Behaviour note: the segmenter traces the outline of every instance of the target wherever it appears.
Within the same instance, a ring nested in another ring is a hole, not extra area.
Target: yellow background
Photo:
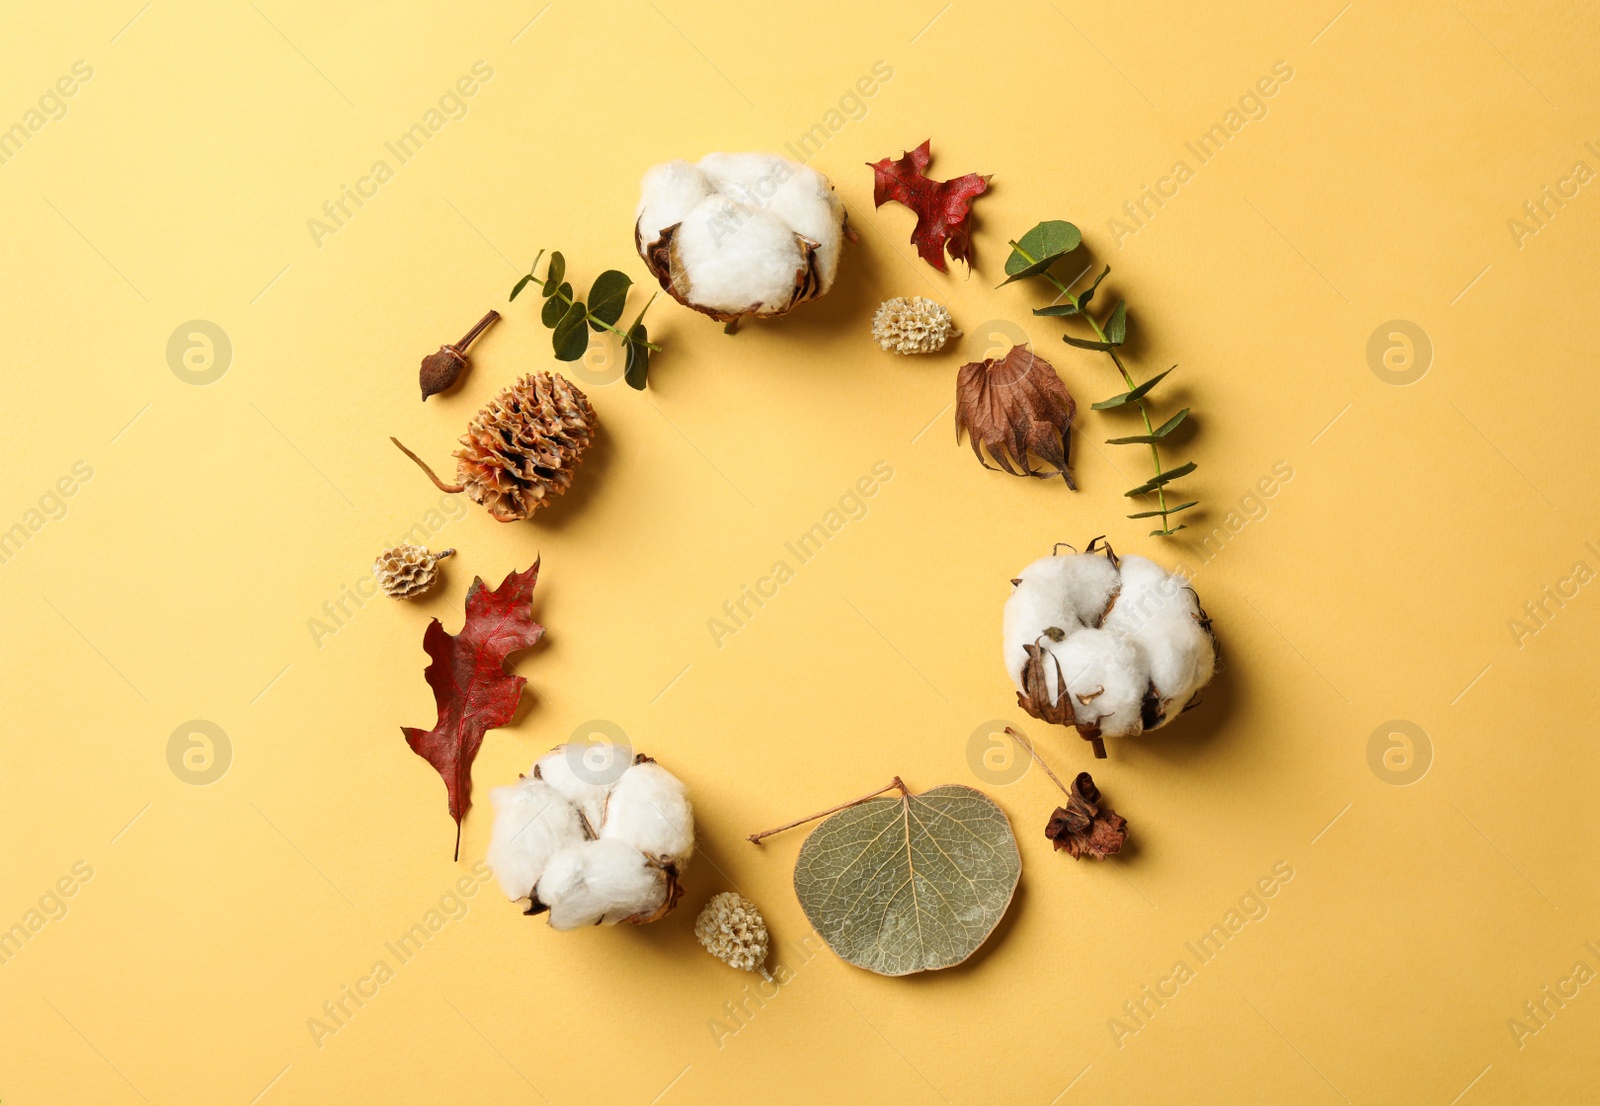
[[[834,1102],[1515,1103],[1591,1096],[1600,989],[1591,981],[1521,1042],[1507,1022],[1596,955],[1594,660],[1600,602],[1590,581],[1521,638],[1508,623],[1597,554],[1594,302],[1600,183],[1590,181],[1520,244],[1507,222],[1581,160],[1600,171],[1594,17],[1560,3],[1043,4],[388,4],[127,2],[1,14],[0,127],[17,122],[79,60],[94,74],[0,171],[7,360],[0,529],[18,522],[80,460],[94,473],[0,570],[8,723],[0,751],[1,928],[20,923],[81,860],[94,874],[0,971],[0,1100],[11,1103]],[[539,247],[564,249],[580,285],[612,265],[647,283],[630,238],[639,175],[650,163],[717,150],[780,149],[819,122],[878,60],[894,74],[816,154],[861,231],[830,296],[735,336],[663,299],[650,314],[659,354],[648,392],[589,386],[604,429],[566,500],[528,524],[498,525],[472,503],[432,541],[459,549],[439,590],[419,602],[368,601],[321,639],[309,625],[440,497],[386,439],[395,433],[441,468],[469,415],[520,372],[554,369],[547,332],[508,288]],[[1201,709],[1091,767],[1134,842],[1114,863],[1074,863],[1041,836],[1056,795],[1039,771],[999,785],[979,774],[991,719],[1022,723],[1061,773],[1091,766],[1084,742],[1021,716],[998,656],[1007,578],[1056,543],[1100,535],[1193,572],[1227,662]],[[486,888],[320,1047],[306,1025],[473,870],[489,839],[488,792],[590,719],[610,720],[691,785],[703,844],[682,909],[659,925],[556,934]],[[1025,858],[1020,894],[988,947],[961,969],[892,981],[798,949],[810,932],[789,884],[799,831],[754,848],[742,836],[879,786],[897,773],[914,786],[982,785],[1010,814]],[[1044,217],[1075,220],[1131,305],[1139,374],[1180,363],[1157,408],[1193,405],[1190,530],[1165,543],[1121,516],[1148,458],[1102,440],[1130,430],[1087,405],[1118,389],[1101,357],[1063,347],[1032,285],[995,289],[1007,239]],[[434,718],[419,639],[431,615],[454,631],[473,574],[494,583],[540,554],[543,643],[516,665],[531,683],[517,723],[486,736],[457,865],[441,781],[398,734]],[[1001,321],[1028,329],[1080,401],[1076,493],[983,470],[950,433],[955,368],[996,349]],[[935,175],[995,174],[977,209],[977,271],[940,275],[914,257],[907,209],[872,210],[870,162],[933,137]],[[732,886],[762,905],[790,980],[763,1002],[691,937],[698,906]],[[720,648],[706,624],[880,460],[894,470],[868,508]],[[306,226],[481,59],[494,70],[467,106],[331,237]],[[868,341],[873,306],[895,293],[947,301],[968,336],[944,356],[896,359]],[[495,305],[507,311],[454,393],[418,404],[416,362]],[[234,348],[224,376],[195,387],[168,368],[168,336],[191,319],[215,322]],[[1368,337],[1391,319],[1419,326],[1433,346],[1427,374],[1397,387],[1370,367]],[[202,787],[168,766],[168,737],[194,718],[215,723],[232,743],[226,774]],[[1430,736],[1428,773],[1401,787],[1368,764],[1369,737],[1397,718]],[[1281,60],[1295,75],[1207,165],[1185,150]],[[1294,875],[1211,964],[1184,950],[1283,861]],[[1182,158],[1194,175],[1135,235],[1107,223]],[[1107,1025],[1182,958],[1196,975],[1134,1034]],[[1294,471],[1269,500],[1246,498],[1279,461]]]

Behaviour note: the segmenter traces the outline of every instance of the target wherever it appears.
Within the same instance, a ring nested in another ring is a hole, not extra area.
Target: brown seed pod
[[[422,359],[419,375],[422,400],[450,388],[469,364],[467,349],[474,340],[500,317],[497,311],[491,310],[456,344],[442,346],[438,351]]]
[[[440,490],[449,493],[465,492],[470,498],[486,507],[494,518],[505,523],[525,519],[567,489],[574,470],[598,428],[598,417],[584,393],[560,374],[540,373],[524,376],[497,395],[471,421],[456,453],[458,485],[445,484],[418,456],[392,437],[393,443],[418,464]]]
[[[407,599],[424,593],[433,587],[438,577],[438,562],[455,554],[454,549],[447,549],[435,554],[423,546],[406,543],[382,551],[373,567],[373,572],[385,594],[394,599]]]

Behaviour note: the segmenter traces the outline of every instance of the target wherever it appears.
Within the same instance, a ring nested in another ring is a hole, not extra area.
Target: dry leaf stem
[[[898,789],[903,796],[909,796],[909,791],[897,775],[885,786],[860,797],[814,814],[759,833],[749,835],[748,841],[759,844],[762,839],[838,812],[867,801],[888,791]]]

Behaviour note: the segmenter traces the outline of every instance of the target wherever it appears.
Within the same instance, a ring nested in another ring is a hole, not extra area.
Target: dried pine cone
[[[522,377],[489,402],[470,423],[458,451],[458,479],[469,497],[484,506],[500,522],[525,519],[568,488],[575,468],[597,429],[597,415],[584,393],[563,376],[545,372]]]
[[[567,489],[574,470],[598,428],[597,415],[584,393],[560,374],[540,373],[522,377],[489,402],[471,421],[456,453],[458,486],[445,484],[418,456],[393,437],[393,443],[418,464],[440,490],[449,493],[464,492],[502,523],[525,519]]]
[[[766,925],[754,903],[735,892],[722,892],[711,898],[695,922],[695,935],[708,952],[736,969],[760,973],[766,980],[771,978],[764,966],[768,955],[769,941]]]
[[[373,571],[383,591],[392,598],[405,599],[421,594],[433,587],[438,577],[438,562],[455,554],[452,548],[436,554],[421,546],[403,543],[382,552],[373,566]]]
[[[939,352],[952,338],[961,337],[961,331],[955,327],[949,312],[943,305],[920,296],[891,298],[880,305],[873,318],[872,334],[883,350],[906,355]]]

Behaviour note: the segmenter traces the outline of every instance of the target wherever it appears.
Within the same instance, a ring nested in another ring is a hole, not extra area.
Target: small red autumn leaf
[[[506,724],[513,718],[526,679],[504,671],[508,655],[531,646],[540,638],[545,628],[531,619],[531,600],[539,569],[538,560],[528,571],[509,573],[498,589],[488,592],[482,579],[476,576],[465,601],[465,623],[460,635],[447,634],[437,619],[432,620],[424,634],[423,647],[432,660],[424,674],[435,695],[439,719],[433,730],[401,727],[409,746],[439,771],[447,790],[450,813],[457,823],[456,856],[459,860],[460,824],[470,804],[471,768],[486,730]]]
[[[870,165],[874,171],[874,203],[877,208],[892,199],[910,208],[918,215],[911,239],[921,257],[941,272],[947,271],[944,256],[947,248],[951,257],[972,265],[972,248],[969,223],[971,200],[987,190],[989,178],[975,173],[941,182],[926,177],[923,172],[931,160],[930,139],[897,160],[886,158]]]

